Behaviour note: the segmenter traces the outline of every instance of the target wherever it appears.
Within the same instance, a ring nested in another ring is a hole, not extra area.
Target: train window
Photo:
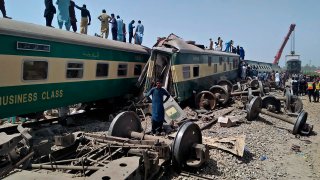
[[[223,59],[223,57],[219,57],[219,65],[222,65]]]
[[[185,79],[190,78],[190,66],[184,66],[183,69],[183,78]]]
[[[212,57],[210,55],[208,58],[208,66],[211,66],[212,62]]]
[[[79,63],[71,62],[73,63],[68,63],[67,66],[67,73],[66,71],[67,75],[66,73],[67,78],[82,78],[83,76],[83,63]]]
[[[193,69],[193,77],[199,77],[199,66],[194,66]]]
[[[47,79],[48,71],[48,62],[46,61],[24,61],[23,66],[23,80],[43,80]]]
[[[97,63],[96,73],[96,77],[107,77],[108,75],[109,64],[105,63]]]
[[[134,76],[140,76],[142,72],[142,65],[138,64],[136,64],[134,68]]]
[[[223,66],[223,71],[226,71],[227,67],[226,69],[226,63],[224,63]]]
[[[128,65],[126,64],[119,64],[118,67],[118,76],[127,76],[127,69]]]
[[[217,73],[217,64],[214,64],[214,73]]]

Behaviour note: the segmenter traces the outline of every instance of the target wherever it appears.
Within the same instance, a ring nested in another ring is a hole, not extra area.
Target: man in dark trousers
[[[74,32],[77,32],[77,23],[76,25],[77,21],[75,11],[75,5],[74,1],[71,0],[70,3],[69,9],[70,23],[72,28]]]
[[[133,35],[133,33],[135,26],[133,25],[135,22],[133,19],[129,24],[128,28],[129,34],[129,43],[133,42],[132,41]]]
[[[50,27],[54,27],[52,26],[52,22],[54,15],[55,13],[56,15],[56,9],[54,5],[53,4],[52,0],[45,0],[45,7],[44,16],[46,19],[46,26]]]
[[[163,88],[162,89],[161,81],[157,80],[156,85],[156,87],[154,87],[144,96],[149,97],[151,94],[152,96],[152,132],[153,134],[157,134],[162,132],[162,128],[164,120],[164,107],[163,105],[170,97],[169,93]],[[166,98],[163,102],[163,96],[166,96]]]
[[[4,18],[12,19],[12,18],[7,16],[6,13],[5,4],[4,0],[0,0],[0,9],[2,13]]]
[[[91,23],[91,17],[90,13],[87,9],[85,4],[84,3],[82,7],[80,7],[76,5],[74,6],[78,9],[81,10],[81,16],[80,31],[81,34],[87,34],[88,30],[88,27]]]
[[[114,14],[111,14],[111,21],[110,19],[111,26],[112,38],[113,40],[117,40],[117,22],[115,18]]]

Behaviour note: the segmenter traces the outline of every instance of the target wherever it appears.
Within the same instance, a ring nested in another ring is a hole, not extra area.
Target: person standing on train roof
[[[75,5],[74,1],[71,0],[70,3],[69,9],[70,23],[72,28],[74,32],[77,32],[77,23],[76,25],[77,21],[75,11]]]
[[[3,18],[12,19],[11,17],[8,17],[6,13],[5,2],[4,0],[0,0],[0,9],[2,13],[3,17]]]
[[[150,97],[148,96],[152,95],[152,132],[153,134],[157,134],[162,132],[162,127],[165,120],[164,118],[165,116],[164,108],[164,104],[170,97],[169,93],[163,88],[160,80],[157,80],[156,83],[156,87],[153,87],[146,95],[145,93],[145,97]],[[166,96],[165,100],[163,100],[163,97]]]
[[[133,33],[135,26],[134,25],[135,21],[133,20],[129,23],[128,27],[129,35],[129,43],[132,43]]]
[[[209,42],[209,50],[213,50],[213,42],[211,37],[209,40],[210,44]]]
[[[44,16],[46,19],[46,26],[50,27],[54,27],[52,26],[52,22],[54,15],[55,13],[56,15],[56,9],[54,5],[53,4],[52,0],[46,0],[44,1],[45,3],[45,7]]]
[[[233,41],[231,39],[230,41],[226,43],[226,47],[225,52],[232,52]]]
[[[123,29],[122,27],[123,33],[123,42],[126,42],[126,36],[127,32],[126,31],[126,25],[127,24],[123,23]]]
[[[107,14],[105,8],[104,10],[103,8],[102,13],[98,18],[101,22],[101,37],[107,39],[108,39],[109,31],[109,22],[111,19],[111,17]]]
[[[218,36],[218,39],[216,43],[215,41],[216,46],[216,50],[222,51],[223,46],[222,43],[223,45],[223,41],[220,36],[219,38]]]
[[[69,12],[70,0],[57,0],[56,3],[58,6],[58,11],[57,16],[59,29],[62,29],[63,25],[64,24],[67,31],[71,30],[70,29],[70,19]]]
[[[116,19],[117,25],[117,40],[123,42],[123,20],[119,17],[121,16],[117,15],[117,21]]]
[[[135,39],[135,44],[137,44],[141,45],[143,40],[144,30],[144,26],[142,25],[140,20],[139,19],[138,24],[136,28]]]
[[[91,23],[91,16],[89,10],[87,10],[86,6],[84,3],[82,7],[80,7],[76,5],[74,6],[78,9],[81,10],[81,16],[80,31],[81,34],[87,34],[88,28],[88,27]]]
[[[243,61],[245,56],[245,52],[243,48],[243,47],[240,47],[239,53],[241,61],[242,59]]]
[[[117,40],[117,22],[114,15],[115,14],[111,14],[111,20],[108,22],[111,23],[111,27],[112,37],[113,40]]]

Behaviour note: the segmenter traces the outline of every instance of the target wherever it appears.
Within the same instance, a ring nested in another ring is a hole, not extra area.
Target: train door
[[[159,80],[162,82],[164,88],[173,96],[175,95],[172,78],[171,65],[172,54],[170,54],[165,52],[157,51],[153,51],[151,58],[152,63],[149,64],[149,68],[147,78],[148,80],[146,84],[146,90],[147,90],[154,86],[156,81]]]

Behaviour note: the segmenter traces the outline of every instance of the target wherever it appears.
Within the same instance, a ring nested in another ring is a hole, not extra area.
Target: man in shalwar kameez
[[[169,93],[163,88],[162,89],[161,82],[159,81],[156,82],[156,87],[153,87],[146,95],[146,97],[150,97],[148,96],[152,95],[152,134],[161,133],[164,120],[164,107],[163,105],[170,97]],[[163,96],[166,96],[166,98],[163,102]]]
[[[117,40],[123,42],[123,35],[124,37],[123,30],[123,21],[120,17],[118,14],[117,18],[116,22],[117,20]]]
[[[64,24],[67,31],[71,30],[70,29],[70,19],[69,12],[70,0],[57,0],[56,4],[58,5],[58,11],[57,16],[59,28],[62,29],[63,25]]]
[[[143,40],[144,30],[144,26],[142,25],[140,20],[139,19],[138,24],[136,28],[135,39],[135,44],[137,44],[141,45]]]

